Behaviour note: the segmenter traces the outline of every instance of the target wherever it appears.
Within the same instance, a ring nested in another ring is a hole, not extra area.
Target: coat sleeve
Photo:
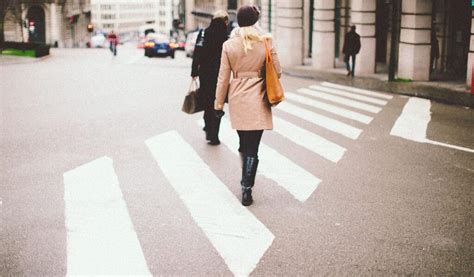
[[[203,31],[201,30],[198,34],[197,38],[196,39],[195,46],[194,50],[193,55],[192,65],[191,76],[194,77],[198,76],[199,72],[199,69],[203,45],[203,39],[204,39],[203,35]]]
[[[227,96],[231,72],[231,68],[228,56],[226,44],[224,44],[222,51],[220,67],[218,76],[218,80],[216,88],[216,97],[214,107],[217,110],[223,110],[225,100]]]
[[[271,47],[270,52],[272,56],[273,61],[275,69],[277,73],[279,78],[280,78],[282,73],[282,69],[280,63],[276,49],[273,44],[273,42],[271,42]]]
[[[357,37],[356,44],[356,51],[355,51],[357,55],[360,51],[361,47],[361,42],[359,34]]]

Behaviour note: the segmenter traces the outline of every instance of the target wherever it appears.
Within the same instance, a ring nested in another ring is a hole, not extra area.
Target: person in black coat
[[[193,57],[191,77],[195,78],[199,77],[200,85],[200,92],[204,99],[205,104],[204,113],[204,120],[205,124],[204,129],[206,132],[206,137],[210,145],[219,145],[220,143],[218,135],[220,123],[220,118],[216,117],[214,109],[215,92],[220,65],[222,46],[224,42],[228,39],[228,17],[227,13],[223,11],[218,11],[214,16],[208,28],[199,32],[196,42]]]
[[[360,36],[355,32],[356,28],[356,25],[352,25],[349,32],[345,34],[344,41],[343,49],[342,51],[345,56],[344,57],[344,61],[346,64],[346,68],[348,72],[346,76],[350,76],[354,77],[355,66],[356,60],[356,56],[359,52],[361,47]],[[349,62],[350,58],[352,58],[352,69]]]

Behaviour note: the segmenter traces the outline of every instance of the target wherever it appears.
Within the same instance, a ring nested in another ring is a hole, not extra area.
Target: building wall
[[[376,0],[302,0],[303,14],[302,25],[305,31],[298,35],[294,35],[300,31],[285,33],[288,24],[276,21],[283,19],[288,22],[288,7],[296,5],[300,0],[291,1],[281,0],[260,0],[262,10],[261,24],[264,29],[271,32],[275,38],[281,54],[287,56],[282,58],[290,66],[304,64],[311,51],[312,57],[312,66],[321,70],[334,68],[338,51],[333,51],[337,46],[340,54],[344,40],[344,35],[348,30],[349,25],[355,23],[357,27],[357,32],[363,36],[361,53],[358,57],[358,65],[355,73],[371,73],[375,72],[376,39],[374,27],[376,23],[375,16],[377,9]],[[430,80],[430,73],[434,69],[443,72],[448,72],[453,62],[457,58],[456,76],[445,74],[440,80],[459,80],[459,73],[465,69],[466,83],[471,79],[471,72],[474,61],[474,36],[471,35],[471,42],[465,42],[464,35],[464,28],[459,27],[459,21],[460,7],[464,7],[462,3],[448,0],[402,0],[401,32],[398,53],[399,59],[397,77],[423,81]],[[433,68],[430,68],[430,55],[431,45],[430,36],[431,28],[435,29],[440,51],[440,58],[435,61]],[[382,55],[386,55],[386,64],[389,60],[391,32],[391,23],[386,29],[386,50]],[[463,62],[468,64],[466,69],[460,68],[459,51],[470,45],[469,53]],[[309,21],[310,12],[307,8],[312,1],[314,5],[313,30],[310,30]],[[298,47],[290,43],[289,40],[303,43],[303,60]],[[308,50],[308,34],[313,31],[312,50]],[[461,25],[472,29],[470,34],[474,33],[474,21]],[[339,16],[339,28],[334,30],[332,26],[336,26],[336,16]],[[456,30],[453,30],[453,20],[457,22]],[[331,14],[331,9],[335,9],[335,15]],[[282,33],[285,39],[279,40]],[[340,43],[337,44],[336,35]],[[387,9],[386,5],[380,5]]]
[[[188,22],[186,25],[186,31],[190,31],[199,28],[204,28],[208,26],[213,15],[215,11],[220,10],[224,10],[228,11],[231,21],[235,20],[236,10],[232,9],[228,9],[229,5],[229,0],[194,0],[196,1],[185,0],[186,4],[186,22]],[[265,0],[236,0],[237,8],[243,5],[255,5],[259,7],[263,7]],[[274,2],[277,0],[273,0]]]
[[[154,24],[158,32],[168,34],[172,28],[173,12],[173,6],[178,1],[174,0],[141,0],[137,1],[123,0],[92,0],[91,6],[92,14],[92,22],[96,29],[107,33],[113,30],[123,36],[138,34],[139,27],[148,23]]]
[[[28,10],[34,6],[39,6],[45,12],[45,42],[53,46],[64,47],[85,47],[89,39],[89,35],[87,31],[87,24],[90,23],[90,0],[69,0],[62,4],[58,4],[59,1],[25,1],[21,6],[21,18],[16,18],[11,11],[7,12],[5,19],[5,23],[4,32],[6,41],[28,41],[28,30],[17,22],[19,21],[23,22],[27,18]],[[71,24],[68,19],[72,16],[76,16],[77,22]]]
[[[21,26],[19,22],[18,24],[18,20],[11,9],[8,9],[6,13],[4,21],[4,31],[5,41],[22,41],[22,37],[21,35],[22,29],[26,29],[22,27]]]

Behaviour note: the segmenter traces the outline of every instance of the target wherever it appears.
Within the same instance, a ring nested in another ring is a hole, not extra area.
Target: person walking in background
[[[276,71],[281,77],[281,69],[277,55],[270,36],[262,33],[256,24],[259,18],[259,9],[253,6],[242,6],[237,13],[237,19],[239,28],[235,29],[229,40],[223,44],[221,63],[216,92],[216,98],[214,106],[217,118],[223,116],[223,109],[226,97],[228,97],[229,111],[232,128],[237,130],[239,138],[239,148],[242,164],[242,177],[241,181],[242,197],[242,204],[246,206],[251,205],[253,201],[252,193],[258,164],[258,150],[262,135],[264,130],[269,130],[273,129],[271,106],[266,98],[265,84],[262,69],[265,63],[266,47],[270,49]],[[229,86],[229,80],[232,73],[233,78]]]
[[[117,54],[117,46],[119,41],[118,36],[113,32],[115,31],[111,31],[108,35],[107,38],[109,41],[109,48],[110,50],[113,54],[115,57]]]
[[[356,56],[359,52],[361,47],[360,37],[356,32],[356,26],[352,25],[349,32],[345,34],[344,41],[343,49],[342,51],[344,55],[344,61],[346,64],[346,68],[348,72],[346,76],[350,76],[354,77],[355,68],[356,60]],[[350,62],[350,58],[351,60],[351,65]]]
[[[220,141],[218,136],[220,124],[220,118],[214,117],[214,104],[217,81],[221,60],[222,45],[228,38],[227,25],[229,21],[227,12],[223,11],[217,11],[214,16],[208,28],[199,33],[196,43],[196,48],[193,57],[191,77],[195,78],[199,77],[200,85],[200,94],[203,96],[205,104],[204,111],[204,117],[206,137],[210,145],[219,145]]]

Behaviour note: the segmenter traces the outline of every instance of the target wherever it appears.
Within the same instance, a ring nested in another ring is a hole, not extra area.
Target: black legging
[[[245,131],[237,130],[240,139],[239,142],[239,147],[238,151],[247,156],[258,158],[258,150],[261,139],[263,132],[263,130],[259,130]]]

